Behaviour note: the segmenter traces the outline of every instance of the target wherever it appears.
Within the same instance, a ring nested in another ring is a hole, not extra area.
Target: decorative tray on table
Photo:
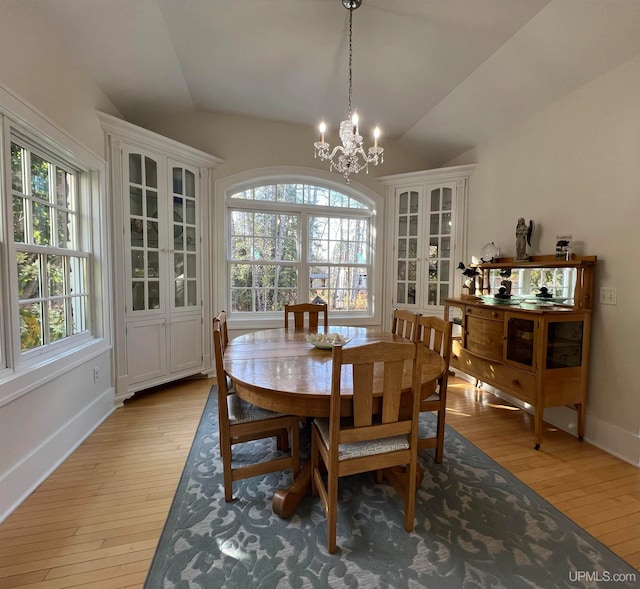
[[[308,334],[305,339],[309,343],[320,349],[331,349],[335,346],[342,346],[351,341],[351,338],[346,338],[338,333],[329,333],[325,334]]]

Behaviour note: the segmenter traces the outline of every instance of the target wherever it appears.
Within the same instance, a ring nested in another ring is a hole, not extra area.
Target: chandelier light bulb
[[[323,119],[319,125],[319,129],[321,136],[321,142],[324,143],[324,135],[326,131],[327,127],[326,128],[326,124]]]

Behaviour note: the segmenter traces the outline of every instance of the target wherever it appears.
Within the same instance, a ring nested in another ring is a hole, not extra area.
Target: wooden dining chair
[[[422,392],[420,406],[420,412],[432,411],[437,414],[436,436],[434,436],[427,431],[426,426],[420,427],[418,445],[419,449],[435,448],[435,463],[441,463],[443,458],[445,425],[448,376],[451,351],[452,329],[452,322],[434,316],[421,316],[418,323],[418,345],[426,347],[440,354],[444,362],[445,370],[435,384],[435,389],[433,383],[426,383],[423,387],[430,387]]]
[[[244,401],[234,392],[229,390],[227,377],[224,370],[223,357],[225,347],[224,342],[224,324],[226,317],[219,314],[213,321],[213,333],[218,399],[218,413],[220,452],[223,464],[223,474],[225,501],[233,500],[233,482],[239,480],[272,472],[291,469],[295,478],[299,471],[299,417],[272,412],[250,404]],[[278,447],[289,455],[242,466],[232,467],[232,447],[236,444],[275,436],[278,441]]]
[[[294,330],[300,330],[307,329],[310,331],[317,331],[319,324],[319,315],[323,313],[323,324],[326,332],[329,326],[328,319],[328,305],[325,303],[321,304],[309,303],[299,303],[301,304],[284,305],[284,327],[289,328],[289,315],[293,313],[294,321]]]
[[[327,519],[327,547],[330,554],[336,551],[338,484],[339,477],[369,471],[375,471],[396,466],[407,466],[399,476],[404,479],[403,488],[405,509],[404,526],[407,531],[413,531],[416,493],[418,412],[421,364],[417,357],[417,344],[408,342],[374,342],[350,348],[334,347],[332,354],[332,380],[329,418],[315,418],[312,429],[312,494],[320,496]],[[353,380],[353,418],[341,421],[341,374],[344,365],[351,365]],[[413,360],[413,382],[411,390],[412,410],[408,416],[401,412],[401,392],[403,372],[406,360]],[[382,410],[378,411],[374,409],[374,378],[382,382]],[[376,363],[383,367],[383,376],[374,377],[374,368]]]
[[[392,333],[410,341],[416,341],[418,334],[418,321],[420,317],[420,313],[416,313],[403,309],[394,309],[392,323]]]

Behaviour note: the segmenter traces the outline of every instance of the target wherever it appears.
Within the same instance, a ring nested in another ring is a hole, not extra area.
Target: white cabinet
[[[390,319],[393,308],[403,308],[425,314],[442,315],[445,299],[452,296],[459,287],[459,274],[456,270],[458,258],[462,259],[465,233],[464,228],[468,180],[475,166],[467,165],[380,177],[380,181],[387,186],[386,229],[388,235],[386,253],[387,277],[384,316]]]
[[[211,191],[210,170],[222,162],[218,158],[102,113],[97,113],[107,137],[112,180],[114,249],[114,300],[116,401],[120,401],[139,390],[189,375],[210,370],[212,366],[211,344],[208,327],[211,319],[208,265],[203,258],[208,249],[209,231],[207,223]]]

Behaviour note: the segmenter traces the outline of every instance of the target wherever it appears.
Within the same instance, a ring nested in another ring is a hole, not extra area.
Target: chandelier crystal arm
[[[353,30],[352,26],[353,16],[353,11],[361,5],[362,0],[342,0],[343,6],[349,10],[348,47],[348,118],[340,123],[339,134],[342,145],[336,145],[331,151],[331,145],[325,141],[326,124],[323,120],[319,126],[320,140],[314,143],[315,158],[330,161],[330,171],[336,170],[343,175],[348,183],[350,175],[365,169],[368,174],[368,164],[377,165],[384,162],[383,155],[384,149],[378,145],[380,130],[376,125],[374,132],[374,146],[365,151],[362,144],[363,138],[359,132],[359,119],[356,111],[352,110],[352,86]]]

